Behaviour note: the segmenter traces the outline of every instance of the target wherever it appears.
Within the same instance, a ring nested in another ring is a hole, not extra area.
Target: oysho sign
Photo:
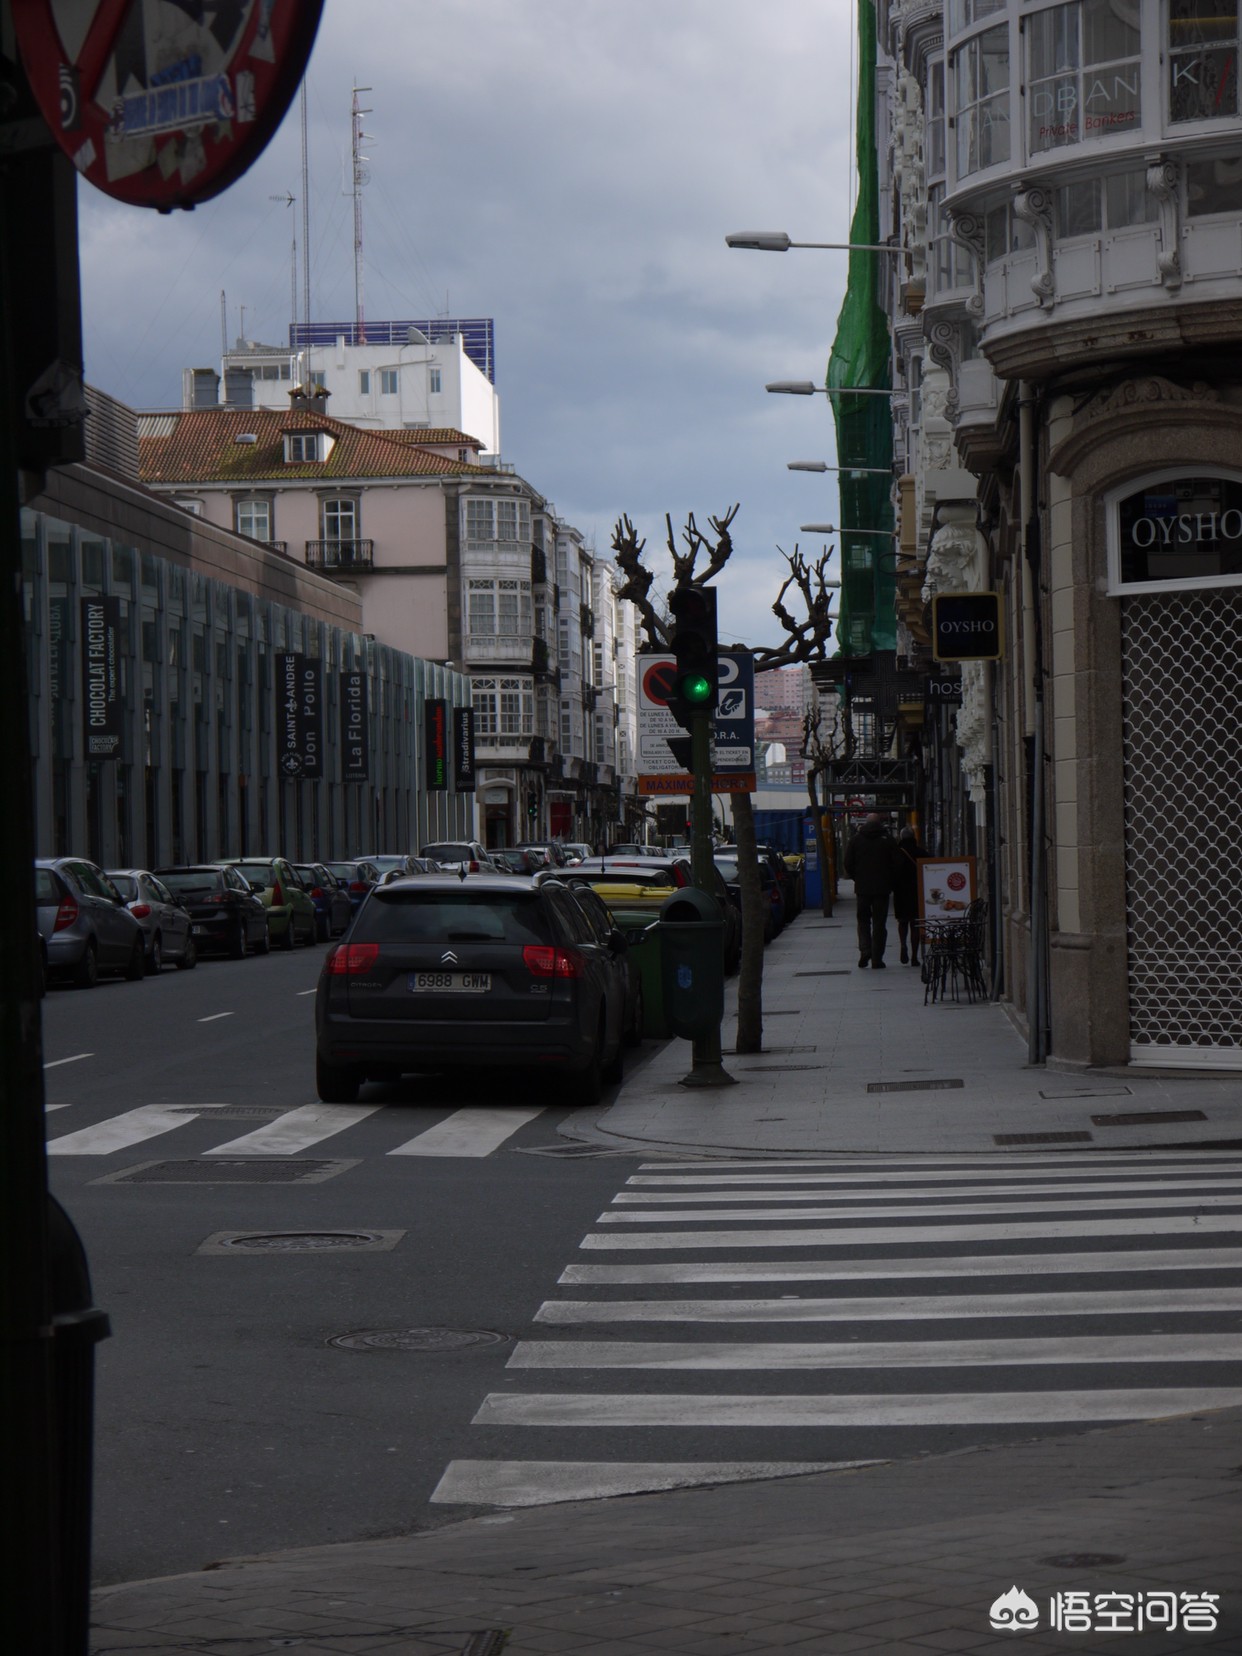
[[[998,660],[1003,653],[1000,595],[996,592],[942,593],[933,597],[933,654],[937,661]]]
[[[1128,492],[1112,496],[1110,519],[1113,587],[1150,588],[1235,584],[1242,581],[1242,480],[1210,475],[1161,475]]]

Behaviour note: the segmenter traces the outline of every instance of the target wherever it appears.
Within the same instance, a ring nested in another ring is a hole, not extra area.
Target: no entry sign
[[[87,180],[117,200],[167,211],[211,198],[245,172],[273,136],[300,82],[319,24],[323,0],[219,0],[214,4],[179,4],[164,0],[10,0],[22,62],[38,105],[55,138]]]

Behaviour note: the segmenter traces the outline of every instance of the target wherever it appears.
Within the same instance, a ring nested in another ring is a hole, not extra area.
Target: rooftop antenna
[[[362,145],[373,141],[362,130],[362,117],[373,111],[360,106],[358,93],[371,91],[370,87],[355,87],[353,91],[351,125],[352,185],[354,228],[354,272],[356,327],[356,344],[366,344],[364,311],[362,258],[363,242],[362,189],[370,180],[368,158],[361,153]]]
[[[297,276],[297,237],[295,232],[292,239],[291,262],[291,319],[296,327],[298,317],[297,302],[297,291],[298,287]],[[292,207],[297,199],[291,192],[287,192],[283,195],[270,195],[268,199],[277,202],[284,202],[287,207]]]
[[[302,79],[300,93],[301,167],[303,264],[303,296],[302,317],[303,323],[309,325],[311,318],[310,272],[309,197],[309,176],[306,78]]]
[[[228,351],[227,324],[227,308],[225,291],[222,287],[220,294],[221,341],[222,349],[222,357],[227,355]]]

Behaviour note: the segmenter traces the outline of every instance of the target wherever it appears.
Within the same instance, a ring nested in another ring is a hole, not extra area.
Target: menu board
[[[918,862],[919,915],[921,919],[963,919],[976,896],[976,864],[973,856],[954,858],[921,858]]]

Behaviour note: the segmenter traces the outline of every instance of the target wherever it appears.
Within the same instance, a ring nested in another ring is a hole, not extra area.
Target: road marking
[[[317,988],[313,988],[303,991],[297,993],[297,998],[303,998],[307,996],[313,995],[317,992]]]
[[[791,1230],[734,1229],[714,1232],[678,1231],[640,1234],[590,1233],[581,1242],[582,1249],[628,1249],[648,1251],[718,1248],[860,1246],[956,1241],[1018,1240],[1072,1235],[1086,1237],[1174,1234],[1206,1235],[1242,1231],[1242,1214],[1222,1215],[1159,1216],[1140,1214],[1121,1220],[1070,1220],[954,1226],[927,1226]]]
[[[546,1301],[535,1314],[535,1323],[565,1326],[619,1322],[759,1323],[935,1320],[959,1318],[1033,1317],[1242,1311],[1242,1285],[1094,1292],[900,1296],[877,1298],[813,1298],[669,1300]]]
[[[523,1507],[677,1489],[853,1469],[882,1463],[868,1460],[828,1462],[682,1462],[498,1461],[455,1460],[450,1463],[430,1499],[431,1503]]]
[[[782,1282],[929,1277],[1012,1276],[1224,1269],[1242,1270],[1242,1249],[1192,1249],[1008,1254],[911,1259],[907,1258],[847,1260],[837,1262],[744,1260],[740,1261],[682,1261],[667,1263],[611,1265],[569,1264],[558,1280],[559,1285],[673,1283]]]
[[[551,1340],[518,1342],[505,1367],[512,1369],[571,1369],[820,1371],[824,1370],[1042,1366],[1237,1361],[1242,1354],[1242,1334],[1183,1334],[1172,1335],[1062,1336],[957,1340],[852,1342],[664,1342]]]
[[[47,1151],[49,1155],[106,1155],[185,1125],[194,1118],[174,1113],[171,1107],[150,1104],[49,1141]]]
[[[856,1427],[1051,1423],[1141,1420],[1242,1405],[1242,1388],[1172,1388],[934,1394],[724,1395],[564,1393],[554,1394],[488,1394],[473,1419],[472,1425],[603,1428],[644,1426],[665,1427]]]
[[[95,1055],[90,1052],[85,1052],[57,1060],[44,1062],[43,1067],[45,1070],[77,1062]]]
[[[842,1204],[858,1204],[884,1197],[881,1189],[862,1190],[741,1190],[619,1191],[613,1198],[613,1206],[739,1202],[802,1203],[830,1200]],[[931,1187],[899,1191],[901,1201],[969,1198],[1009,1196],[1026,1208],[1029,1195],[1059,1195],[1062,1204],[1099,1193],[1144,1192],[1159,1194],[1171,1188],[1165,1181],[1108,1180],[1067,1186],[1061,1182],[1026,1185],[990,1184],[947,1189]],[[1180,1193],[1222,1189],[1242,1191],[1242,1178],[1223,1175],[1180,1179],[1173,1188]],[[1081,1205],[1088,1208],[1098,1204],[1085,1198]]]
[[[1144,1211],[1178,1207],[1236,1207],[1242,1204],[1242,1192],[1218,1196],[1199,1194],[1184,1196],[1093,1198],[1080,1202],[1071,1194],[1061,1201],[1029,1201],[1017,1198],[1008,1202],[959,1205],[881,1206],[843,1211],[839,1206],[799,1209],[678,1210],[645,1212],[606,1212],[598,1217],[597,1224],[643,1224],[677,1222],[724,1222],[754,1220],[771,1220],[915,1218],[924,1219],[939,1216],[985,1215],[1009,1213],[1066,1212],[1069,1204],[1077,1202],[1079,1207],[1090,1210],[1143,1207]]]
[[[196,1020],[201,1024],[209,1023],[215,1021],[235,1015],[232,1011],[215,1014]]]
[[[1096,1169],[1118,1166],[1134,1171],[1136,1164],[1144,1169],[1198,1162],[1210,1165],[1219,1160],[1221,1152],[1208,1150],[1111,1152],[1104,1150],[1067,1151],[1043,1155],[1007,1153],[905,1157],[876,1154],[862,1157],[820,1157],[808,1156],[746,1160],[722,1157],[698,1161],[639,1163],[639,1172],[691,1172],[731,1171],[764,1168],[833,1168],[856,1173],[874,1169],[877,1176],[890,1177],[904,1167],[925,1178],[925,1169],[940,1167],[970,1171],[1000,1168],[1013,1172],[1032,1167],[1080,1167]]]
[[[395,1155],[451,1157],[483,1157],[489,1155],[523,1126],[543,1113],[544,1107],[522,1108],[481,1108],[460,1110],[388,1153]]]
[[[908,1182],[927,1184],[927,1170],[916,1172],[853,1174],[846,1173],[784,1174],[700,1174],[681,1176],[631,1176],[625,1183],[630,1187],[697,1187],[732,1185],[748,1187],[745,1194],[757,1198],[764,1193],[749,1187],[771,1184],[792,1190],[795,1186],[839,1186]],[[1020,1190],[1065,1189],[1073,1191],[1103,1188],[1092,1183],[1078,1182],[1100,1177],[1100,1169],[1076,1169],[1049,1185],[1035,1185],[1026,1181],[1049,1179],[1048,1169],[1008,1171],[986,1188],[998,1191],[1010,1189]],[[1132,1164],[1125,1172],[1143,1172],[1146,1176],[1134,1182],[1117,1182],[1118,1189],[1156,1189],[1170,1173],[1207,1175],[1204,1167],[1176,1168],[1135,1169]],[[944,1171],[933,1176],[947,1182],[927,1186],[931,1194],[956,1195],[968,1193],[964,1186],[956,1182],[979,1178],[978,1171]],[[1242,1162],[1233,1161],[1213,1167],[1211,1177],[1242,1174]],[[1178,1178],[1177,1187],[1196,1188],[1192,1180]],[[903,1198],[923,1193],[905,1189],[899,1193]],[[651,1200],[674,1200],[674,1196],[659,1197],[652,1193]]]
[[[259,1155],[286,1156],[308,1148],[342,1131],[381,1109],[380,1105],[320,1105],[296,1108],[255,1130],[205,1152],[212,1156]]]

